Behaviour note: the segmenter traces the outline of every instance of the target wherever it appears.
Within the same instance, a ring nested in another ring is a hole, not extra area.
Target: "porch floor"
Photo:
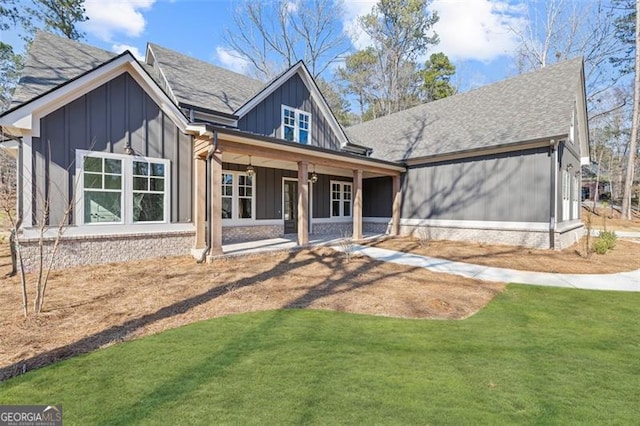
[[[223,256],[231,256],[273,251],[280,251],[298,248],[297,243],[297,238],[294,234],[290,236],[287,235],[277,238],[241,242],[226,244],[222,244]],[[312,233],[309,237],[309,243],[306,247],[313,246],[327,246],[338,245],[343,236],[339,235],[313,235]],[[375,239],[380,238],[385,236],[385,234],[365,233],[363,236],[363,240]]]

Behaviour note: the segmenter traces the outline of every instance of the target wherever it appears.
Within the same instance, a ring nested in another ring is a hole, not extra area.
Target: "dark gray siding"
[[[281,127],[282,117],[281,106],[285,105],[311,113],[311,145],[337,150],[341,149],[338,137],[333,132],[329,124],[312,98],[309,91],[298,74],[295,74],[252,110],[239,120],[238,129],[263,135],[282,138]]]
[[[297,179],[297,171],[286,170],[262,167],[255,167],[256,173],[256,192],[255,196],[256,204],[256,220],[278,219],[282,219],[282,204],[283,178],[288,178]],[[352,182],[352,179],[339,176],[318,174],[318,181],[313,185],[312,194],[313,208],[313,218],[330,218],[330,181],[341,181]],[[223,163],[223,170],[234,171],[242,171],[246,170],[246,165]]]
[[[363,217],[384,217],[388,218],[392,216],[393,187],[392,178],[390,177],[380,177],[376,178],[363,179]]]
[[[34,160],[33,160],[35,211],[37,215],[45,195],[49,193],[51,200],[50,223],[58,223],[63,214],[66,203],[74,189],[75,169],[75,154],[78,149],[115,153],[124,153],[124,147],[128,141],[136,153],[145,156],[169,159],[171,163],[171,222],[191,222],[192,198],[192,137],[180,133],[177,128],[129,74],[123,74],[41,119],[41,137],[33,139]],[[69,223],[73,223],[73,213]]]
[[[416,219],[434,219],[525,222],[545,222],[549,220],[550,198],[550,159],[549,148],[540,148],[458,160],[447,161],[409,168],[404,178],[403,187],[402,217]]]
[[[255,197],[256,203],[256,220],[277,219],[282,219],[282,202],[283,178],[297,178],[297,172],[295,171],[261,167],[255,167],[256,173],[255,187],[256,191]],[[223,163],[223,170],[236,171],[242,171],[246,170],[247,166],[227,163]]]

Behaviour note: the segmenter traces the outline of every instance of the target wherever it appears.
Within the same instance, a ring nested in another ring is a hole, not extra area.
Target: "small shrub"
[[[346,232],[342,232],[342,237],[339,242],[339,246],[344,254],[346,263],[350,262],[354,254],[355,246],[353,241],[352,234]]]
[[[608,250],[608,244],[606,240],[599,238],[593,243],[593,248],[596,253],[600,255],[605,255]]]
[[[605,241],[609,250],[613,249],[616,245],[617,241],[617,236],[614,231],[601,231],[599,235],[599,239],[601,239]]]

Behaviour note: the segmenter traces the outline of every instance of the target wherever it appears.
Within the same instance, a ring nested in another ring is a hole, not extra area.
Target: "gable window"
[[[311,125],[311,116],[308,112],[282,105],[282,125],[283,133],[282,135],[283,139],[290,141],[298,142],[302,144],[309,144]]]
[[[76,224],[124,224],[152,222],[166,224],[169,220],[169,160],[86,151],[78,150],[75,163],[79,165],[77,174],[81,180],[78,193],[78,212],[76,219]]]
[[[235,220],[239,220],[254,219],[254,178],[245,173],[237,172],[225,171],[222,176],[222,219]]]
[[[352,183],[331,181],[331,217],[351,217],[352,190]]]

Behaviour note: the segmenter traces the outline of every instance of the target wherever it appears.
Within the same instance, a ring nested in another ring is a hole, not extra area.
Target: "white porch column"
[[[298,217],[297,230],[298,236],[297,240],[298,245],[305,245],[309,243],[308,220],[309,190],[308,179],[308,163],[304,161],[300,161],[298,164]]]
[[[205,226],[206,216],[206,157],[196,156],[194,159],[195,183],[194,212],[194,219],[196,231],[195,242],[195,249],[204,249],[206,244]]]
[[[353,209],[352,213],[353,223],[353,240],[356,241],[362,240],[362,180],[363,172],[361,169],[353,170]]]

